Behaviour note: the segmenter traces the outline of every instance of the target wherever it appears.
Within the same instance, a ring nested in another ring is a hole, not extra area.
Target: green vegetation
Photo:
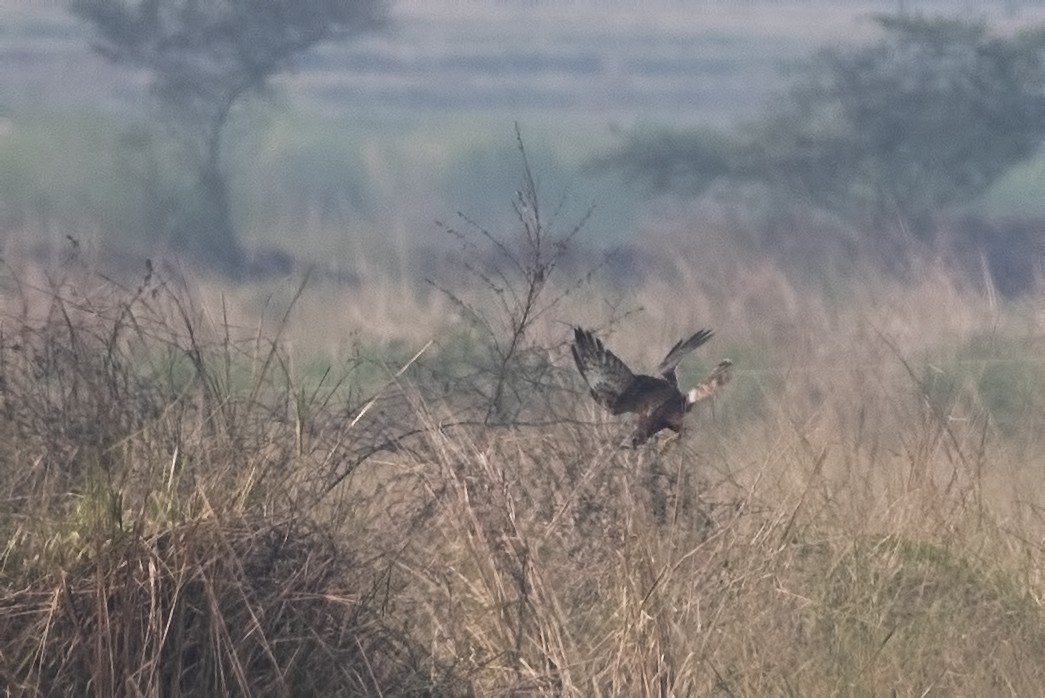
[[[285,249],[304,263],[318,262],[357,275],[359,262],[384,249],[383,265],[400,264],[400,273],[409,274],[413,257],[447,249],[445,238],[433,221],[450,219],[460,209],[498,229],[511,225],[512,217],[498,197],[518,187],[517,174],[503,162],[513,153],[510,122],[440,116],[425,120],[403,118],[391,121],[357,112],[338,117],[278,105],[265,116],[256,115],[246,129],[232,132],[227,144],[230,206],[247,254],[259,248]],[[8,132],[0,137],[0,217],[11,237],[61,249],[68,234],[108,250],[145,257],[171,247],[170,219],[184,202],[180,197],[193,180],[182,164],[177,143],[140,127],[136,120],[94,111],[36,109],[11,111]],[[549,141],[563,130],[540,123],[525,132],[538,144],[531,149],[541,165],[540,187],[550,197],[568,194],[562,217],[574,218],[595,202],[593,229],[607,242],[619,237],[629,228],[642,202],[639,192],[623,191],[613,177],[580,176],[580,164],[596,153],[600,143],[580,130],[570,131],[569,148],[551,149]],[[403,201],[401,191],[413,192]]]
[[[946,239],[946,215],[967,206],[1012,169],[1037,154],[1043,132],[1041,88],[1045,83],[1045,32],[1040,28],[1001,37],[982,24],[902,14],[875,17],[883,35],[875,44],[824,49],[794,71],[786,88],[756,121],[731,131],[702,129],[683,132],[668,128],[636,131],[615,153],[598,161],[602,167],[618,168],[658,190],[678,190],[695,197],[716,184],[718,195],[735,188],[738,207],[756,182],[773,210],[784,208],[777,200],[788,199],[791,206],[831,212],[854,224],[873,249],[875,237],[882,238],[879,254],[885,264],[894,264],[908,234],[930,243]],[[1008,241],[978,240],[992,256]],[[786,247],[791,240],[770,239],[769,249]],[[783,235],[802,236],[801,226]]]

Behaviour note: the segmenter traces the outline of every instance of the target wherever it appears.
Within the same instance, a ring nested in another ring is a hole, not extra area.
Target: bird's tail
[[[731,368],[733,363],[730,359],[726,359],[721,362],[710,372],[706,378],[688,392],[687,397],[687,408],[698,402],[702,401],[710,397],[721,387],[728,383],[731,377]]]

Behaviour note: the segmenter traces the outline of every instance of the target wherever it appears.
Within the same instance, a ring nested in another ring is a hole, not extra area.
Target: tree
[[[797,70],[791,82],[761,119],[730,133],[709,133],[637,135],[606,160],[658,186],[699,193],[716,177],[762,182],[800,196],[813,204],[878,228],[899,222],[907,229],[926,234],[935,215],[950,204],[967,202],[987,188],[1016,163],[1033,155],[1045,130],[1045,29],[1004,37],[992,35],[984,25],[906,15],[876,17],[885,35],[869,46],[835,48],[822,51]]]
[[[385,0],[71,0],[70,11],[90,22],[97,37],[96,50],[114,62],[146,69],[152,75],[152,87],[164,117],[186,147],[195,175],[195,190],[182,207],[178,220],[172,222],[172,241],[178,248],[226,273],[237,273],[244,256],[231,217],[226,176],[222,166],[222,139],[236,106],[252,95],[263,93],[271,76],[292,67],[294,60],[321,42],[343,38],[383,26],[388,15]]]

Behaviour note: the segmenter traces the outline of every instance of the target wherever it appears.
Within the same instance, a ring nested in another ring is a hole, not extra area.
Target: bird
[[[687,339],[681,340],[673,346],[655,370],[656,375],[635,374],[590,331],[575,326],[571,351],[579,372],[589,387],[592,399],[615,415],[634,413],[638,415],[638,422],[630,441],[631,448],[635,448],[645,443],[655,434],[666,428],[681,435],[685,415],[696,403],[708,398],[729,381],[732,361],[728,359],[721,361],[701,382],[684,394],[678,388],[676,368],[688,353],[707,342],[715,334],[709,329],[701,329]]]

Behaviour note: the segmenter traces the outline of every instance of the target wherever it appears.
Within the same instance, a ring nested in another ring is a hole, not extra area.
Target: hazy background
[[[518,121],[543,195],[553,204],[565,196],[564,221],[595,205],[586,233],[589,243],[637,243],[652,226],[700,224],[685,197],[657,197],[612,171],[591,171],[590,162],[620,144],[629,132],[653,127],[734,126],[757,115],[780,85],[786,70],[818,48],[876,37],[869,13],[904,11],[988,20],[997,30],[1028,25],[1045,18],[1045,6],[1038,2],[945,0],[860,2],[770,1],[633,2],[437,1],[402,0],[392,3],[390,26],[380,33],[322,46],[304,58],[295,72],[278,76],[270,93],[235,115],[224,153],[236,226],[248,250],[285,251],[298,263],[317,262],[350,276],[376,264],[402,274],[422,273],[446,237],[433,221],[452,221],[458,211],[495,230],[511,226],[513,218],[509,203],[521,177],[512,124]],[[62,245],[67,236],[144,255],[163,241],[153,199],[175,175],[176,158],[146,136],[157,120],[145,73],[111,65],[91,51],[90,27],[66,13],[60,2],[0,3],[0,235],[41,255]],[[1035,159],[968,206],[973,212],[1034,217],[1041,209],[1042,165]]]
[[[1045,222],[1045,32],[1020,34],[1045,21],[1045,1],[394,1],[387,30],[318,49],[231,115],[220,156],[227,188],[239,259],[221,269],[199,246],[190,254],[170,230],[191,206],[194,166],[140,72],[107,64],[90,49],[92,32],[56,1],[0,0],[0,684],[16,695],[859,696],[1040,696],[1045,685],[1045,429],[1045,309],[1041,268]],[[715,337],[680,363],[677,383],[689,388],[729,356],[733,380],[690,412],[680,440],[622,450],[634,420],[596,405],[570,354],[574,326],[588,327],[633,369],[649,371],[680,338],[711,327]],[[913,19],[916,13],[990,22],[990,29]],[[801,62],[823,47],[839,49],[810,73]],[[518,123],[537,191],[528,186],[514,127]],[[195,211],[196,232],[213,233],[216,219]]]

